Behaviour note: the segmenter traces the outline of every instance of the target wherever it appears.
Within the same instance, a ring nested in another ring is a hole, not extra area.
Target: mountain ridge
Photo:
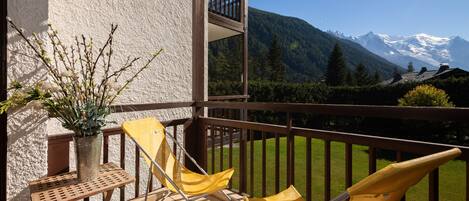
[[[249,9],[249,24],[250,44],[252,44],[250,51],[255,53],[261,51],[268,52],[273,33],[276,35],[282,47],[284,60],[287,70],[291,74],[297,74],[308,75],[316,80],[321,79],[325,73],[329,57],[335,43],[340,43],[345,57],[347,61],[347,65],[350,70],[354,70],[356,65],[360,63],[364,63],[370,73],[377,71],[384,77],[390,77],[397,66],[390,62],[370,52],[358,44],[346,40],[338,39],[315,27],[304,20],[296,17],[285,16],[253,8]]]
[[[433,69],[437,68],[442,63],[447,63],[451,66],[458,67],[468,70],[469,68],[469,42],[459,36],[443,37],[434,36],[426,33],[421,33],[408,36],[395,36],[370,32],[366,34],[356,37],[346,36],[342,33],[329,31],[330,34],[340,38],[353,41],[358,43],[370,51],[402,67],[406,67],[409,62],[413,62],[415,67],[425,67]]]
[[[335,37],[317,28],[300,18],[284,16],[277,14],[253,8],[249,8],[249,48],[250,66],[251,72],[263,67],[266,65],[266,58],[273,36],[276,36],[282,50],[282,61],[286,68],[287,76],[287,80],[293,82],[298,82],[319,81],[323,79],[326,71],[328,60],[333,48],[336,43],[340,44],[347,62],[347,66],[350,70],[354,70],[356,65],[363,63],[370,74],[377,72],[384,78],[389,78],[396,68],[401,69],[399,66],[392,63],[371,52],[355,42]],[[226,52],[237,47],[229,44],[235,44],[228,41],[223,40],[211,43],[209,54],[212,61],[209,60],[209,68],[217,63],[217,59],[220,52]]]

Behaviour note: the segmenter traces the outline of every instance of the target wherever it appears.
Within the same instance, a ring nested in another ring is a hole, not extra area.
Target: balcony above
[[[215,41],[244,33],[245,29],[245,21],[244,17],[246,13],[247,7],[244,0],[208,0],[209,21],[208,30],[209,42]]]
[[[208,3],[208,8],[211,13],[227,18],[234,21],[241,22],[242,22],[243,11],[245,11],[241,8],[243,8],[244,0],[209,0]]]

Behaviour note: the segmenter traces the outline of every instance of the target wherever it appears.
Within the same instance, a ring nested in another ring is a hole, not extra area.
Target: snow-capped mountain
[[[432,36],[427,34],[418,34],[411,36],[392,36],[384,34],[376,34],[372,32],[358,37],[347,37],[340,33],[334,32],[330,32],[338,37],[348,39],[358,43],[370,51],[394,63],[403,67],[407,66],[409,62],[413,62],[415,68],[419,68],[424,66],[430,68],[436,68],[442,63],[447,63],[453,67],[458,67],[469,70],[469,42],[459,37],[453,37],[449,38]]]

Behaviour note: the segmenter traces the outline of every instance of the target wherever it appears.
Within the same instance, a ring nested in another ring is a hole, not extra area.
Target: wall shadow
[[[47,174],[47,132],[46,125],[47,117],[44,112],[36,112],[27,107],[8,114],[8,142],[7,147],[8,153],[7,174],[7,200],[29,200],[29,193],[28,184],[29,180],[38,178]],[[38,60],[31,57],[33,52],[16,33],[15,30],[9,27],[8,32],[7,59],[8,81],[16,80],[26,84],[30,84],[47,78],[47,73],[44,68]],[[25,29],[25,34],[30,38],[33,32],[38,34],[41,38],[45,37],[48,29],[47,24],[49,16],[49,0],[8,0],[8,16],[14,21],[16,25]],[[25,156],[31,153],[38,154],[31,156]]]

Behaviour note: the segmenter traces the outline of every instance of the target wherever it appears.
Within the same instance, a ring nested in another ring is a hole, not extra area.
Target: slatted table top
[[[135,178],[131,176],[118,166],[112,163],[101,165],[100,173],[97,179],[89,182],[80,183],[77,179],[76,171],[71,172],[55,176],[46,177],[35,181],[30,182],[29,186],[31,194],[32,201],[59,200],[78,200],[109,191],[111,191],[116,188],[124,186],[135,181]]]

